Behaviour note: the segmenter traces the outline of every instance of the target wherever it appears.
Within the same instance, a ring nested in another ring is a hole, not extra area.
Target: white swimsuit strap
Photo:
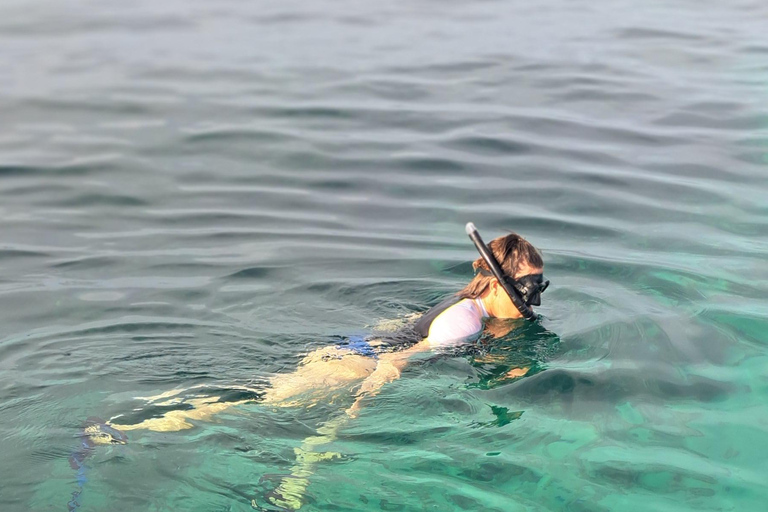
[[[479,307],[482,314],[482,317],[489,317],[489,315],[481,299],[480,298],[477,298],[473,299],[475,302]]]

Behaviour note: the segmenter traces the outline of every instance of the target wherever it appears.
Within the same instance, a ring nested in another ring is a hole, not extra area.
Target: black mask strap
[[[536,320],[536,314],[531,310],[517,291],[505,278],[503,271],[488,247],[483,241],[473,223],[469,222],[466,226],[466,232],[475,245],[478,251],[490,268],[492,275],[496,278],[522,316],[529,320]]]

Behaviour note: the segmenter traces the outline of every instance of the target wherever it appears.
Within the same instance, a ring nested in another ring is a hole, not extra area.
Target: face
[[[489,313],[498,318],[508,318],[513,319],[522,317],[522,315],[511,300],[502,286],[495,280],[491,284],[489,296],[488,306],[490,306]],[[531,267],[526,264],[522,264],[514,277],[518,279],[527,275],[534,274],[543,274],[543,267]]]

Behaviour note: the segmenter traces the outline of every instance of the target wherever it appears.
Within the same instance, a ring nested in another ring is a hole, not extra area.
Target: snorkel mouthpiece
[[[481,256],[488,265],[493,275],[504,289],[515,306],[524,317],[529,320],[535,320],[537,316],[525,302],[518,292],[508,282],[499,264],[488,247],[483,241],[478,232],[475,226],[472,222],[468,222],[465,229],[468,236],[472,240]]]

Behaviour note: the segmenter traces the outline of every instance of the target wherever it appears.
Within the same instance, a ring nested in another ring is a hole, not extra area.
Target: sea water
[[[301,510],[469,511],[764,510],[768,501],[768,284],[768,6],[757,0],[473,2],[436,1],[138,2],[6,1],[0,8],[0,454],[0,510],[12,512],[63,510],[76,493],[80,511],[247,511],[267,498],[296,464],[296,449],[341,413],[353,400],[343,392],[309,407],[274,408],[248,402],[181,432],[130,431],[128,445],[96,446],[85,460],[84,483],[69,463],[86,417],[139,421],[176,407],[140,399],[178,391],[188,399],[262,388],[268,376],[291,371],[308,351],[410,319],[469,281],[475,250],[463,229],[472,220],[487,240],[514,229],[542,250],[549,280],[537,324],[514,323],[508,336],[417,360],[316,451],[338,455],[312,465]],[[512,380],[505,372],[523,368],[528,375]]]

